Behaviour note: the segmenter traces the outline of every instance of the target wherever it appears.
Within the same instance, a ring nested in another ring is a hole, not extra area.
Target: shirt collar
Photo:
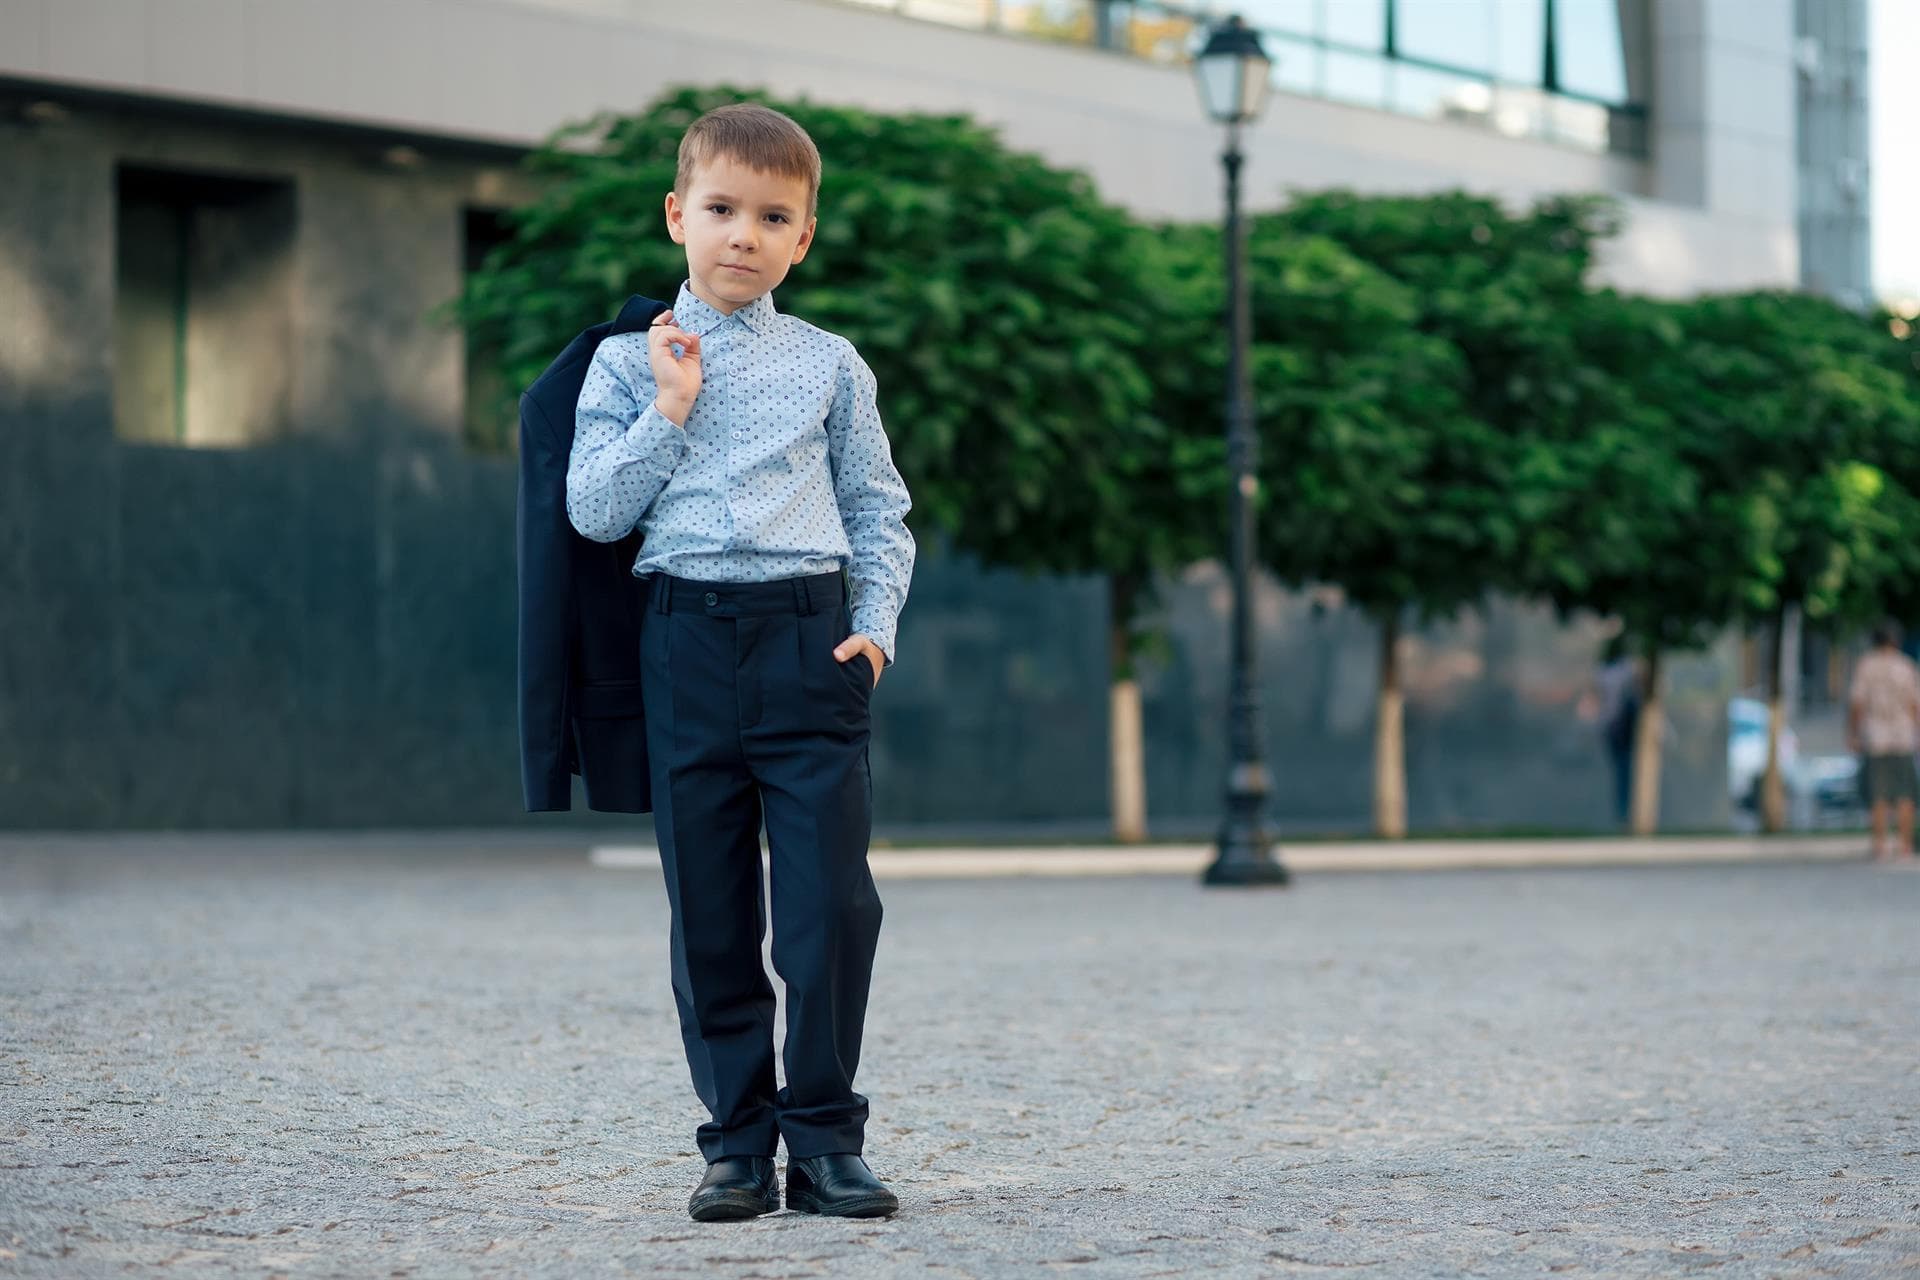
[[[737,309],[729,316],[721,313],[694,294],[688,282],[682,282],[673,309],[676,326],[703,338],[730,318],[737,318],[756,334],[765,335],[778,316],[770,292]]]

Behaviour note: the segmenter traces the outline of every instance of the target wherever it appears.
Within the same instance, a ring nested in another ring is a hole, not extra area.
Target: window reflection
[[[1557,0],[1555,11],[1555,39],[1560,89],[1615,103],[1625,103],[1628,99],[1621,16],[1617,0]]]
[[[1231,9],[1260,31],[1273,63],[1272,83],[1282,90],[1426,117],[1467,122],[1513,136],[1541,137],[1589,149],[1644,153],[1647,115],[1640,103],[1648,77],[1647,38],[1651,0],[1552,0],[1553,32],[1547,30],[1549,0],[1179,0],[842,0],[955,25],[1089,44],[1157,61],[1181,62],[1191,55],[1212,18]]]
[[[1309,41],[1271,37],[1263,44],[1274,65],[1269,78],[1276,89],[1308,96],[1318,96],[1322,90],[1321,47]]]
[[[1320,6],[1321,33],[1329,42],[1384,51],[1386,30],[1386,0],[1340,0],[1336,3],[1325,3]]]
[[[1545,12],[1543,0],[1497,0],[1491,7],[1491,29],[1493,45],[1490,60],[1491,70],[1499,79],[1519,84],[1536,85],[1542,83],[1544,62]]]
[[[905,0],[899,10],[910,16],[962,26],[979,27],[987,25],[993,16],[994,0]]]
[[[1389,106],[1396,111],[1432,119],[1446,119],[1485,125],[1489,123],[1493,104],[1493,92],[1486,80],[1452,73],[1435,71],[1407,63],[1392,67]]]
[[[1304,35],[1318,35],[1317,14],[1323,6],[1321,0],[1247,0],[1233,8],[1252,27]]]
[[[1330,99],[1366,106],[1381,107],[1387,103],[1387,61],[1382,57],[1354,54],[1328,48],[1324,54],[1321,94]]]
[[[1517,6],[1510,0],[1429,0],[1400,0],[1396,12],[1396,44],[1398,52],[1405,56],[1441,62],[1456,68],[1491,73],[1495,70],[1496,37],[1495,16],[1499,9],[1525,9],[1531,0],[1521,0]],[[1538,75],[1538,58],[1532,74]]]

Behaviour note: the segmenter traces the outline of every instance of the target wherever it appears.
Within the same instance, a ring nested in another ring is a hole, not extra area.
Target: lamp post
[[[1253,429],[1247,353],[1251,328],[1243,262],[1245,235],[1240,216],[1241,125],[1257,118],[1268,94],[1270,63],[1255,33],[1236,15],[1215,26],[1194,62],[1200,91],[1208,113],[1228,129],[1222,161],[1225,172],[1226,210],[1224,227],[1228,341],[1226,427],[1230,473],[1231,561],[1233,596],[1229,711],[1230,763],[1226,791],[1226,813],[1219,835],[1216,858],[1202,877],[1208,885],[1283,885],[1288,878],[1265,833],[1262,820],[1269,787],[1261,746],[1251,596],[1255,535],[1254,499],[1257,491],[1257,442]]]

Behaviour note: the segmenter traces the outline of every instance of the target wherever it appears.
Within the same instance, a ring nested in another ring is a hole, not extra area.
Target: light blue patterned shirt
[[[640,524],[646,537],[633,572],[721,582],[757,582],[850,569],[852,623],[893,661],[897,620],[908,590],[917,547],[903,520],[911,504],[877,411],[875,378],[849,341],[777,311],[769,294],[725,316],[701,301],[683,283],[672,309],[675,325],[701,338],[702,387],[682,430],[653,407],[656,390],[643,331],[613,336],[600,343],[582,386],[567,478],[567,509],[573,527],[590,540],[614,542]]]

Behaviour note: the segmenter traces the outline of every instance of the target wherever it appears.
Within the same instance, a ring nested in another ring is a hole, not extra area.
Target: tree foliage
[[[1621,215],[1605,198],[1552,198],[1518,210],[1470,193],[1382,197],[1336,191],[1305,195],[1250,220],[1251,371],[1260,448],[1259,555],[1282,582],[1337,584],[1390,638],[1406,614],[1443,618],[1494,590],[1617,616],[1645,653],[1701,646],[1734,621],[1772,620],[1797,605],[1816,623],[1846,629],[1887,611],[1920,622],[1920,328],[1895,316],[1862,316],[1817,298],[1771,290],[1666,302],[1595,288],[1591,269]],[[1223,252],[1218,225],[1142,225],[1101,199],[1086,178],[1009,149],[993,131],[961,117],[878,113],[721,89],[671,91],[637,116],[605,116],[561,131],[529,161],[541,195],[511,217],[513,235],[472,278],[456,310],[478,345],[501,354],[508,385],[525,386],[574,334],[636,292],[669,297],[684,275],[684,252],[665,237],[662,209],[685,126],[722,101],[766,100],[806,126],[826,160],[816,243],[777,295],[782,309],[850,338],[875,370],[895,455],[916,496],[915,525],[992,564],[1042,572],[1101,573],[1114,582],[1114,672],[1124,674],[1153,577],[1225,551]]]
[[[1168,513],[1216,458],[1181,446],[1177,428],[1156,413],[1153,380],[1154,278],[1141,268],[1144,229],[1098,197],[1087,179],[1006,147],[992,130],[959,116],[885,114],[718,88],[673,91],[636,116],[606,116],[563,130],[530,160],[542,195],[512,217],[513,235],[472,279],[458,311],[478,339],[502,352],[512,385],[525,386],[572,335],[637,291],[669,298],[685,274],[684,251],[665,235],[661,201],[673,184],[679,139],[693,118],[724,101],[759,100],[786,112],[810,132],[825,161],[816,241],[775,296],[780,308],[850,339],[874,370],[897,462],[915,492],[914,522],[993,564],[1036,571],[1083,572],[1173,568],[1195,550]]]

